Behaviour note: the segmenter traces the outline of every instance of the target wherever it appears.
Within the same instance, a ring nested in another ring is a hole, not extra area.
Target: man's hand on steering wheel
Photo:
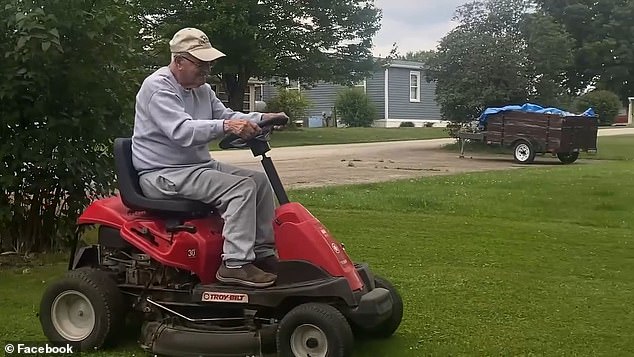
[[[255,136],[261,132],[261,128],[255,123],[251,121],[243,119],[232,119],[224,121],[224,129],[225,133],[234,134],[243,139],[247,140]]]
[[[280,112],[276,113],[265,113],[263,114],[261,119],[262,121],[267,120],[273,119],[274,120],[286,120],[285,124],[281,125],[275,125],[270,129],[276,130],[280,129],[288,123],[289,117],[283,112]]]
[[[279,112],[277,113],[266,113],[262,114],[262,118],[261,119],[262,121],[271,119],[284,118],[288,120],[290,118],[283,112]]]
[[[254,137],[258,137],[262,141],[268,141],[271,130],[275,127],[287,125],[289,118],[284,112],[278,113],[266,113],[262,114],[261,120],[257,123],[246,120],[224,120],[225,137],[220,141],[219,146],[221,149],[242,148],[247,147]],[[260,138],[260,133],[262,137]]]

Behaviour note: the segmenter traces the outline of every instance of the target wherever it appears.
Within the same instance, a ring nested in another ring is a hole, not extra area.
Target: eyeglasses
[[[213,62],[197,62],[185,56],[179,56],[179,57],[184,59],[195,65],[199,70],[209,72],[213,68],[214,64]]]

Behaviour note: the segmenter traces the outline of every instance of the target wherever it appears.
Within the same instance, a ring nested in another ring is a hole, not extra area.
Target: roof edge
[[[419,66],[410,65],[398,64],[391,64],[387,66],[390,68],[396,68],[411,69],[415,69],[422,70],[426,68],[423,65]]]

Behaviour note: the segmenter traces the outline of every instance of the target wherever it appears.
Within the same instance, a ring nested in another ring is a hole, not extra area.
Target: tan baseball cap
[[[209,62],[225,56],[225,54],[214,48],[211,44],[209,39],[204,32],[194,28],[185,28],[176,32],[169,44],[171,53],[188,53],[200,60],[205,62]]]

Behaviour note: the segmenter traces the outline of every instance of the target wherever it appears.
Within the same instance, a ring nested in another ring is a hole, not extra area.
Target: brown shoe
[[[275,255],[271,255],[260,259],[256,259],[254,263],[255,266],[264,271],[269,273],[276,274],[278,273],[278,268],[279,260]]]
[[[216,277],[221,283],[240,285],[249,287],[262,288],[270,286],[274,284],[277,277],[275,274],[268,273],[261,270],[252,263],[246,264],[239,268],[227,268],[225,264],[223,263],[216,273]]]

